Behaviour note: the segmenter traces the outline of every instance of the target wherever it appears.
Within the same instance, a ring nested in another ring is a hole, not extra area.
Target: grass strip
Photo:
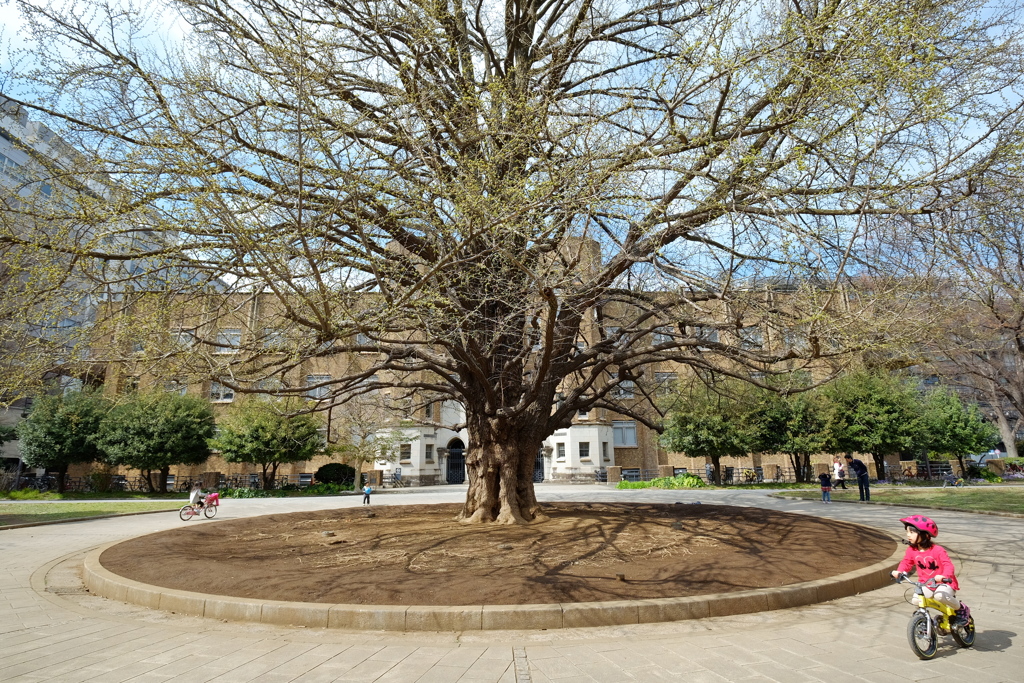
[[[49,503],[32,504],[0,503],[0,526],[38,522],[126,513],[178,509],[181,505],[181,501],[154,501],[152,502],[137,502]]]
[[[982,512],[1006,512],[1024,515],[1024,487],[993,487],[935,488],[927,489],[895,487],[891,488],[872,487],[871,492],[872,501],[923,508],[940,507]],[[788,491],[777,494],[781,497],[821,501],[820,490]],[[856,501],[860,498],[855,487],[850,491],[832,490],[832,499],[836,501]]]

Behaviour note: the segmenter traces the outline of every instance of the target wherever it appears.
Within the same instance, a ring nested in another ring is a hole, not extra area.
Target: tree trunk
[[[999,431],[1001,439],[1005,447],[1006,452],[1005,457],[1018,457],[1016,445],[1016,429],[1017,425],[1011,425],[1005,414],[1000,410],[996,410],[996,421]]]
[[[60,494],[64,494],[66,487],[66,482],[68,467],[67,463],[58,467],[57,484],[57,492]]]
[[[264,490],[273,490],[276,477],[276,472],[278,468],[278,463],[262,464],[262,481]]]
[[[169,476],[169,466],[160,469],[159,491],[162,493],[167,493],[167,480]]]
[[[543,439],[509,423],[483,419],[470,422],[470,446],[467,453],[466,464],[469,480],[469,486],[464,507],[457,519],[466,523],[524,524],[545,519],[536,500],[533,481],[534,461]],[[480,423],[486,423],[481,429]]]
[[[722,477],[721,456],[714,456],[714,455],[710,457],[712,462],[713,474],[713,481],[716,486],[722,486]]]
[[[877,479],[882,480],[886,479],[885,460],[884,455],[872,453],[872,457],[876,466]]]
[[[152,469],[144,469],[139,471],[142,475],[146,484],[147,492],[151,493],[155,493],[155,488],[152,479]]]

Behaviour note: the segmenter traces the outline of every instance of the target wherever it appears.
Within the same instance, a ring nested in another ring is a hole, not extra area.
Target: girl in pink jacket
[[[934,544],[932,540],[938,533],[938,528],[934,521],[921,515],[914,515],[900,520],[904,525],[909,546],[902,560],[892,575],[895,579],[900,573],[910,574],[916,570],[919,582],[933,579],[940,583],[934,588],[923,587],[925,596],[936,600],[959,611],[954,619],[966,622],[969,614],[968,608],[957,599],[955,591],[960,588],[955,575],[955,568],[946,551],[942,546]]]

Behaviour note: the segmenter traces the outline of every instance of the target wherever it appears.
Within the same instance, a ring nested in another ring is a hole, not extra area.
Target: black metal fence
[[[144,476],[111,475],[109,479],[103,476],[65,477],[65,492],[149,492],[151,489]],[[44,492],[58,490],[57,478],[51,475],[41,476],[23,475],[15,480],[12,476],[10,485],[13,490],[32,488]],[[221,475],[218,488],[239,488],[264,489],[261,474],[243,474],[229,476]],[[275,478],[273,489],[296,488],[305,488],[313,483],[313,474],[299,474],[297,475],[280,475]],[[198,480],[170,475],[167,479],[167,492],[188,492]],[[152,490],[159,490],[158,475],[152,475]]]

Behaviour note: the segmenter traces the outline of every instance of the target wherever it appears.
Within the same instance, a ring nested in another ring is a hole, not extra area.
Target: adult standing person
[[[833,478],[834,488],[841,488],[845,490],[848,488],[845,483],[846,475],[846,468],[838,455],[835,454],[833,464]]]
[[[845,458],[847,465],[856,476],[859,490],[860,501],[870,501],[869,479],[868,470],[864,463],[860,459],[855,459],[849,454],[845,454]]]

